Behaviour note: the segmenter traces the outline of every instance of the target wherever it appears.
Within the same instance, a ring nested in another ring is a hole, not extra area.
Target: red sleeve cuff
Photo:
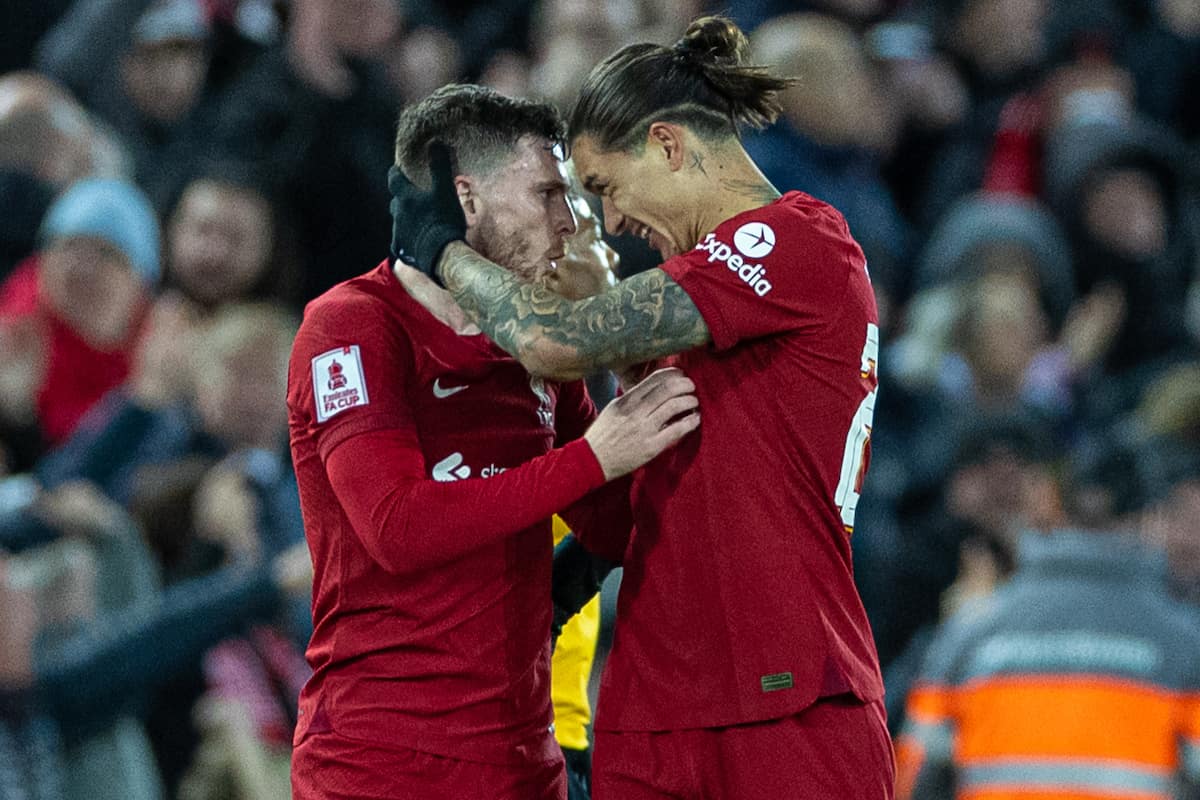
[[[590,444],[585,438],[581,437],[569,443],[562,448],[562,456],[564,464],[567,468],[579,471],[580,475],[585,477],[587,481],[587,491],[591,491],[604,485],[606,481],[602,467]]]

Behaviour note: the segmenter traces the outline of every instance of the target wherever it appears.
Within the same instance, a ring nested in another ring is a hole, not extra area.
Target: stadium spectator
[[[204,165],[187,185],[170,216],[166,230],[164,288],[155,299],[139,349],[132,392],[144,406],[158,408],[180,403],[191,395],[194,350],[205,326],[226,306],[253,301],[295,301],[300,277],[288,254],[286,231],[282,231],[275,207],[250,168],[231,163]]]
[[[140,372],[150,367],[143,360],[127,391],[113,393],[64,446],[41,461],[36,474],[44,486],[52,489],[72,480],[88,479],[132,510],[139,522],[168,588],[240,565],[268,563],[280,558],[301,541],[302,529],[295,479],[285,455],[286,413],[276,400],[284,392],[286,355],[295,329],[290,313],[265,304],[232,304],[220,310],[190,343],[193,355],[182,402],[163,403],[156,380]],[[160,688],[150,705],[150,722],[160,766],[167,788],[174,788],[189,764],[196,741],[192,726],[179,724],[204,689],[197,657],[172,674],[170,683]],[[278,620],[298,648],[309,632],[307,595],[280,604]]]
[[[2,415],[8,425],[32,428],[47,446],[66,441],[82,418],[104,394],[124,382],[130,371],[134,350],[151,294],[159,278],[159,235],[157,219],[145,198],[133,185],[114,180],[90,179],[76,183],[53,203],[40,227],[42,250],[22,263],[0,288],[0,351],[6,383]]]
[[[1156,0],[1145,4],[1126,4],[1130,19],[1121,36],[1114,37],[1118,42],[1116,57],[1129,68],[1135,83],[1138,108],[1148,116],[1172,128],[1185,139],[1195,142],[1200,136],[1200,113],[1188,99],[1189,89],[1200,75],[1200,9],[1188,0]]]
[[[1121,291],[1128,312],[1104,365],[1110,379],[1128,374],[1130,368],[1168,357],[1188,346],[1183,305],[1193,278],[1198,242],[1194,231],[1196,179],[1187,169],[1186,147],[1169,132],[1139,121],[1111,117],[1097,121],[1064,120],[1050,133],[1045,156],[1046,197],[1067,225],[1077,257],[1077,287],[1085,292],[1103,284],[1111,284]],[[1128,397],[1120,410],[1128,410],[1132,404]]]
[[[188,667],[207,648],[251,619],[266,617],[276,607],[278,592],[270,571],[239,565],[160,591],[157,570],[137,528],[125,512],[86,483],[72,483],[47,492],[29,494],[24,503],[6,506],[0,528],[36,527],[47,536],[18,542],[6,535],[3,547],[21,550],[6,563],[6,590],[14,600],[3,643],[10,669],[3,686],[25,705],[25,720],[38,722],[27,734],[40,733],[48,761],[38,781],[42,790],[61,784],[63,798],[162,797],[162,790],[149,739],[139,717],[154,689]],[[20,597],[32,591],[33,621],[18,629],[23,607]]]
[[[89,480],[110,496],[136,510],[169,581],[211,565],[213,554],[234,553],[255,555],[259,548],[272,557],[299,540],[302,531],[294,479],[285,455],[286,413],[276,401],[286,386],[285,360],[295,328],[290,313],[270,304],[232,304],[221,309],[196,337],[185,339],[192,355],[182,376],[172,364],[143,356],[126,391],[113,393],[70,440],[39,463],[36,473],[43,485],[52,488],[73,480]]]
[[[36,249],[36,237],[42,218],[56,194],[74,182],[86,177],[117,177],[124,172],[123,156],[115,142],[59,84],[33,71],[9,73],[0,77],[0,211],[0,280],[4,280],[15,266]]]
[[[288,796],[291,741],[296,709],[294,702],[310,672],[300,649],[273,627],[257,625],[244,636],[222,642],[206,653],[204,664],[207,692],[197,703],[192,715],[202,737],[191,767],[180,784],[179,800],[233,800]]]
[[[1032,534],[1022,540],[1019,566],[1010,584],[979,607],[963,609],[940,629],[928,653],[919,682],[909,695],[907,725],[898,743],[898,796],[936,799],[969,796],[1130,797],[1171,798],[1200,784],[1200,766],[1195,757],[1200,739],[1200,711],[1196,699],[1200,685],[1200,630],[1192,617],[1168,597],[1162,560],[1142,549],[1135,536],[1123,532],[1058,530],[1048,535]]]
[[[1061,420],[1071,410],[1075,392],[1104,343],[1113,314],[1119,311],[1106,295],[1073,306],[1072,262],[1066,237],[1049,212],[1034,201],[1014,193],[982,192],[960,200],[937,226],[910,272],[915,293],[904,302],[889,341],[885,334],[877,412],[890,421],[872,435],[872,468],[866,482],[864,509],[872,535],[859,538],[855,552],[857,576],[885,667],[902,649],[913,628],[893,620],[928,619],[937,596],[954,575],[958,547],[956,535],[947,536],[939,501],[958,454],[960,441],[971,415],[960,413],[963,407],[1000,413],[1026,409]],[[913,597],[896,603],[897,587],[913,585],[896,573],[912,570],[936,584],[930,592],[919,588]],[[1058,435],[1069,435],[1074,425],[1064,424]],[[993,298],[987,290],[993,286],[1005,290]],[[975,372],[991,376],[977,386]],[[992,312],[986,320],[976,313],[986,307]]]
[[[1096,302],[1081,307],[1064,332],[1061,344],[1051,340],[1050,324],[1044,313],[1035,288],[1025,274],[996,271],[968,285],[958,329],[956,353],[945,361],[940,387],[951,395],[956,405],[987,413],[1014,413],[1024,408],[1065,424],[1073,408],[1075,388],[1104,354],[1122,317],[1121,297],[1098,293]]]
[[[39,68],[69,88],[86,107],[114,128],[131,154],[136,180],[160,210],[180,190],[192,165],[211,146],[203,132],[208,111],[203,110],[211,92],[208,81],[211,27],[200,0],[103,0],[99,2],[76,2],[40,45],[37,60]]]
[[[11,556],[0,554],[0,597],[6,612],[0,616],[0,781],[5,797],[24,797],[49,800],[59,800],[64,797],[64,770],[61,738],[53,720],[45,714],[31,688],[34,674],[33,653],[38,627],[37,597],[33,587],[11,577]]]
[[[928,5],[934,13],[932,25],[933,40],[954,59],[965,82],[970,100],[967,116],[942,136],[942,142],[928,152],[923,178],[915,189],[917,198],[913,213],[919,227],[927,232],[956,199],[984,187],[985,165],[1005,106],[1014,95],[1036,87],[1049,52],[1048,27],[1050,4],[1045,0],[935,0]]]
[[[287,219],[295,224],[294,246],[303,266],[299,290],[301,300],[310,300],[336,283],[357,274],[358,265],[372,262],[377,253],[379,231],[388,227],[386,183],[378,177],[390,162],[394,121],[400,98],[389,72],[389,62],[399,50],[402,19],[397,4],[388,0],[358,0],[345,4],[334,0],[308,0],[295,4],[285,39],[263,50],[221,93],[210,122],[212,139],[221,156],[256,166],[258,172],[272,180],[271,193],[281,199]]]
[[[1178,463],[1166,468],[1159,467],[1156,477],[1162,487],[1151,517],[1146,524],[1146,534],[1151,542],[1166,552],[1172,591],[1178,599],[1200,608],[1200,546],[1196,532],[1196,515],[1200,507],[1200,468],[1194,447],[1179,453],[1177,444],[1173,454]]]
[[[276,244],[275,214],[270,200],[252,179],[233,168],[216,168],[192,179],[184,190],[169,219],[166,229],[166,258],[165,287],[180,291],[185,299],[205,312],[211,312],[224,303],[258,299],[287,299],[276,275],[272,274]]]
[[[1055,451],[1047,427],[1035,418],[1023,415],[950,417],[942,427],[947,442],[954,442],[954,455],[948,471],[936,482],[938,497],[916,512],[910,511],[901,518],[901,529],[870,565],[877,571],[868,583],[874,588],[871,620],[881,649],[889,655],[884,677],[889,687],[888,718],[895,731],[904,719],[904,699],[917,672],[935,626],[947,613],[990,596],[1011,574],[1019,535],[1026,530],[1048,530],[1062,524],[1061,504],[1055,487],[1051,459]]]
[[[828,202],[843,213],[851,230],[866,255],[877,291],[902,284],[912,235],[881,175],[881,161],[896,143],[898,120],[892,99],[883,92],[877,71],[866,59],[860,37],[848,25],[830,17],[812,13],[781,16],[764,23],[752,36],[753,53],[759,62],[776,65],[781,74],[802,76],[803,84],[784,91],[780,98],[784,114],[772,127],[746,136],[747,151],[775,186],[798,189]]]
[[[1200,364],[1189,362],[1169,369],[1149,384],[1132,416],[1135,446],[1139,446],[1136,475],[1149,495],[1150,505],[1141,529],[1150,544],[1166,553],[1172,590],[1182,600],[1200,607],[1200,538],[1197,534],[1197,511],[1200,505]]]

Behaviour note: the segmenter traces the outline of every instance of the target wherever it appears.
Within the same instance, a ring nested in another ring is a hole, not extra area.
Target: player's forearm
[[[561,330],[567,320],[580,321],[572,313],[574,303],[540,284],[521,282],[515,275],[484,258],[461,241],[446,246],[441,259],[441,274],[445,284],[458,304],[488,336],[532,373],[559,380],[576,380],[597,368],[586,340]]]
[[[600,294],[577,301],[567,300],[543,285],[522,282],[511,273],[483,258],[460,241],[446,246],[441,259],[441,276],[458,305],[503,349],[519,360],[530,372],[561,380],[575,379],[604,368],[615,368],[645,362],[695,347],[710,340],[708,329],[690,297],[660,269],[650,270],[619,283]]]
[[[380,434],[369,434],[352,439],[331,452],[327,465],[330,480],[358,536],[372,557],[388,572],[399,573],[430,569],[450,562],[549,518],[553,514],[604,483],[603,471],[586,441],[578,441],[484,480],[475,479],[441,482],[420,477],[363,480],[363,476],[393,476],[399,473]]]

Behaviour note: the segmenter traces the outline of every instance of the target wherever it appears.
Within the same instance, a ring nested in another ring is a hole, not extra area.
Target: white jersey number
[[[839,509],[846,532],[853,532],[855,513],[865,474],[870,444],[876,395],[879,334],[877,325],[868,322],[865,342],[861,358],[860,377],[870,381],[871,389],[859,406],[852,420],[846,439],[842,462],[839,482],[835,492],[835,502]]]

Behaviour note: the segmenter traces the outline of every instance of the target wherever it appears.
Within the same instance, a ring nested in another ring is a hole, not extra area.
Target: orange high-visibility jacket
[[[1136,541],[1119,535],[1059,532],[1046,536],[1028,536],[1022,543],[1020,566],[1014,578],[980,609],[965,610],[943,626],[929,650],[922,674],[908,698],[905,728],[897,743],[898,798],[981,800],[1171,800],[1184,784],[1200,784],[1200,612],[1173,602],[1167,594],[1163,559],[1140,548]]]

